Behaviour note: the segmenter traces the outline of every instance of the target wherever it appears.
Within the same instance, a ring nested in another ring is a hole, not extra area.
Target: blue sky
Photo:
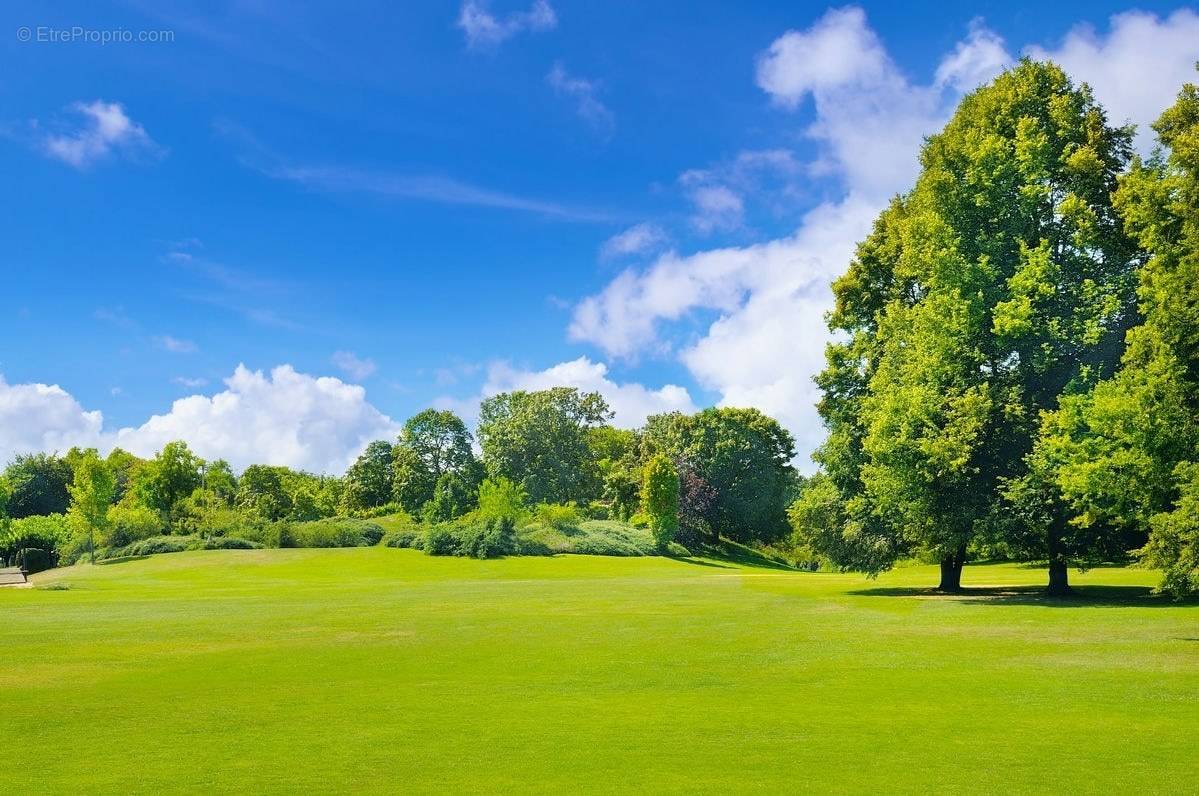
[[[1176,3],[896,4],[527,2],[306,4],[259,1],[226,3],[7,3],[0,13],[0,167],[5,311],[0,316],[0,455],[86,443],[149,451],[170,436],[185,436],[202,453],[336,471],[370,438],[434,402],[471,415],[481,394],[561,382],[606,391],[623,425],[636,425],[649,411],[752,403],[784,420],[806,453],[819,439],[810,378],[819,365],[828,284],[885,198],[910,183],[920,136],[937,129],[959,96],[1024,53],[1053,57],[1094,88],[1116,118],[1145,123],[1167,105],[1199,56],[1199,16]],[[143,31],[169,31],[169,41],[137,42]],[[116,29],[134,41],[88,41]]]

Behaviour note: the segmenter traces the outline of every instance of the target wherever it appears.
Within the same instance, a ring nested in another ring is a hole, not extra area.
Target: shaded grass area
[[[1072,576],[1081,593],[1070,611],[1046,610],[1042,573],[1006,565],[966,568],[964,595],[932,596],[936,568],[911,566],[870,581],[851,575],[793,572],[726,560],[570,556],[482,561],[431,557],[410,550],[364,549],[203,551],[42,573],[35,589],[0,591],[0,690],[5,748],[36,754],[37,766],[22,766],[22,789],[35,792],[314,791],[758,791],[1177,792],[1199,776],[1194,744],[1199,718],[1199,608],[1148,595],[1157,573],[1110,568]]]

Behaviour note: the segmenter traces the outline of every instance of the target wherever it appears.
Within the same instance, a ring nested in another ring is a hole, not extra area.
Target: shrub
[[[0,559],[15,564],[19,550],[30,548],[48,551],[52,557],[53,565],[57,563],[60,551],[70,539],[69,529],[64,515],[60,514],[30,516],[10,521],[6,530],[0,525]]]
[[[457,526],[458,545],[456,554],[481,559],[492,558],[510,554],[516,550],[515,521],[510,517],[493,517],[481,522],[466,523]]]
[[[184,536],[156,536],[134,542],[125,546],[108,550],[102,557],[107,558],[116,558],[130,556],[141,556],[157,554],[182,552],[188,549],[191,538]],[[96,557],[101,558],[100,553]]]
[[[270,548],[276,548],[283,547],[286,535],[289,529],[289,524],[284,522],[250,521],[239,528],[236,534],[230,534],[256,543],[263,547]]]
[[[197,549],[214,550],[225,550],[238,549],[242,550],[261,549],[263,546],[259,543],[235,537],[213,537],[204,540]]]
[[[372,519],[406,512],[402,505],[396,502],[389,502],[381,505],[362,509],[352,512],[352,517],[360,519]]]
[[[18,564],[28,573],[32,574],[44,571],[53,567],[55,562],[52,551],[40,548],[22,548],[17,555]]]
[[[165,529],[165,524],[157,511],[138,504],[119,504],[109,508],[107,514],[110,527],[106,540],[108,546],[123,546],[139,540],[162,534]]]
[[[542,503],[537,506],[535,512],[536,519],[543,524],[561,531],[572,529],[577,526],[581,519],[580,513],[575,506],[567,504],[558,504]]]
[[[587,519],[604,520],[611,518],[611,509],[605,502],[594,500],[588,503],[582,513]]]
[[[423,547],[424,536],[419,528],[405,528],[386,532],[381,541],[382,546],[394,548],[408,548],[419,549]]]
[[[673,540],[678,527],[678,515],[679,479],[677,470],[673,462],[663,454],[658,454],[647,462],[644,469],[641,497],[644,511],[649,519],[649,528],[660,548],[664,549]]]
[[[379,524],[366,520],[354,518],[330,518],[292,524],[286,528],[281,540],[282,546],[302,548],[325,548],[370,546],[378,543],[384,534],[383,528]]]
[[[500,477],[495,479],[485,479],[479,487],[478,507],[475,513],[481,518],[508,517],[519,526],[527,516],[527,495],[520,485],[506,478]]]
[[[458,547],[458,541],[450,527],[445,524],[437,524],[426,527],[422,544],[422,548],[427,554],[436,556],[455,555]]]

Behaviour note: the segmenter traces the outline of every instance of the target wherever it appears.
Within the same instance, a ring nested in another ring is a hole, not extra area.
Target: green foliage
[[[118,503],[125,499],[135,481],[137,470],[145,465],[146,461],[118,447],[111,450],[105,460],[109,468],[114,473],[115,489],[113,499],[114,503]]]
[[[510,519],[516,524],[523,522],[528,514],[527,504],[529,499],[522,486],[518,483],[502,477],[485,479],[480,485],[478,496],[478,507],[475,513],[485,519],[505,517]]]
[[[543,503],[536,506],[533,513],[535,520],[546,526],[561,530],[572,528],[578,525],[582,518],[580,512],[575,506],[568,504],[555,504]]]
[[[586,501],[599,496],[601,487],[599,467],[590,444],[590,432],[612,415],[599,393],[582,393],[573,388],[560,387],[536,392],[517,391],[486,398],[481,405],[478,434],[489,478],[506,478],[519,484],[533,502],[553,502]]]
[[[352,514],[362,510],[384,505],[391,501],[393,489],[393,446],[385,441],[376,441],[370,443],[365,450],[344,475],[340,509],[345,513]]]
[[[659,548],[664,548],[673,540],[678,528],[678,511],[679,479],[677,470],[671,460],[663,454],[656,454],[645,464],[641,494],[641,502],[643,509],[649,520],[649,530],[654,537]]]
[[[677,556],[687,556],[689,551],[674,542],[661,549],[648,529],[613,520],[583,520],[574,525],[558,529],[540,522],[535,522],[518,530],[516,548],[519,555],[580,554],[610,556],[652,556],[664,553]]]
[[[258,519],[269,522],[278,521],[290,515],[293,507],[291,498],[284,486],[284,476],[286,468],[263,465],[250,465],[243,473],[238,483],[236,498],[236,504],[239,509]]]
[[[75,535],[89,539],[89,549],[94,549],[96,539],[106,539],[110,526],[108,511],[115,492],[115,477],[106,463],[99,458],[95,450],[88,450],[78,456],[73,465],[73,480],[69,488],[71,503],[66,517]]]
[[[376,545],[382,538],[385,532],[380,525],[372,521],[353,518],[329,518],[314,521],[289,524],[284,534],[281,547],[317,548],[357,547]]]
[[[795,455],[794,439],[778,422],[754,409],[712,408],[690,416],[675,413],[650,417],[642,437],[643,456],[647,460],[659,452],[684,466],[714,490],[708,523],[719,533],[740,541],[769,541],[787,534],[786,499],[794,477],[790,462]]]
[[[470,435],[461,419],[451,411],[427,409],[412,417],[406,422],[394,451],[393,488],[395,499],[410,514],[421,513],[426,504],[437,499],[437,489],[447,476],[453,476],[465,495],[472,495],[481,479],[481,467],[473,453]],[[442,505],[432,511],[440,519],[450,519],[445,514],[448,509],[443,500]],[[467,509],[460,508],[453,516],[457,516]]]
[[[107,509],[108,532],[100,537],[99,544],[107,547],[120,546],[163,533],[165,529],[163,520],[157,512],[147,507],[136,504],[118,504]]]
[[[17,564],[22,567],[27,574],[33,574],[54,568],[56,561],[53,551],[49,549],[33,547],[27,547],[19,550],[16,556]]]
[[[139,502],[162,513],[170,526],[174,527],[181,517],[181,502],[202,485],[201,468],[202,461],[191,452],[185,442],[175,441],[166,444],[155,458],[135,469],[132,488]]]
[[[610,506],[610,512],[613,518],[626,521],[637,511],[640,492],[640,479],[639,472],[627,466],[618,465],[609,469],[604,477],[603,496]]]
[[[73,477],[70,466],[65,459],[49,454],[38,453],[27,455],[19,455],[5,468],[4,477],[9,489],[7,513],[10,518],[17,519],[38,515],[65,514],[70,502],[68,487]]]
[[[69,527],[63,514],[52,514],[50,515],[35,515],[11,520],[6,527],[0,526],[0,560],[13,563],[19,550],[26,548],[35,548],[47,550],[56,554],[65,547],[70,536]]]
[[[463,476],[456,472],[444,472],[437,480],[431,500],[424,504],[421,515],[426,522],[442,522],[449,521],[461,516],[469,510],[475,502],[476,490]]]
[[[1019,533],[1004,500],[1012,483],[1029,475],[1028,461],[1042,413],[1056,408],[1062,396],[1079,393],[1115,368],[1127,327],[1135,314],[1132,302],[1138,249],[1122,230],[1110,196],[1130,154],[1130,130],[1110,127],[1087,87],[1078,88],[1054,65],[1026,61],[964,99],[945,129],[928,139],[921,156],[922,172],[913,190],[892,203],[860,246],[848,272],[834,284],[836,303],[829,325],[843,339],[829,346],[827,367],[818,380],[824,395],[820,408],[830,435],[817,456],[827,476],[791,514],[801,535],[840,566],[879,572],[906,555],[926,555],[960,566],[971,540],[1000,526]],[[1024,512],[1053,516],[1053,506],[1033,507],[1027,502],[1047,493],[1031,487],[1023,492]],[[1040,544],[1060,561],[1080,553],[1061,548],[1057,532]]]
[[[1199,560],[1195,551],[1196,468],[1199,464],[1199,88],[1189,83],[1154,126],[1169,157],[1138,163],[1122,179],[1115,200],[1128,230],[1151,255],[1138,274],[1138,309],[1144,321],[1128,334],[1128,344],[1119,373],[1098,385],[1088,394],[1064,402],[1059,410],[1045,418],[1033,461],[1040,465],[1044,479],[1059,490],[1070,535],[1107,536],[1116,532],[1129,542],[1139,536],[1144,562],[1164,570],[1163,588],[1179,596],[1198,590]]]

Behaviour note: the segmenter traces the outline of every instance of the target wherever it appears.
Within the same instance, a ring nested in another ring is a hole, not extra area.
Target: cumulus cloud
[[[612,258],[644,253],[658,247],[667,240],[666,232],[656,224],[646,222],[635,225],[608,239],[601,248],[601,258]]]
[[[100,447],[104,445],[102,414],[98,411],[86,411],[74,397],[58,386],[35,383],[10,385],[0,376],[0,463],[7,463],[14,455],[46,451],[64,452],[72,446],[89,447]]]
[[[79,169],[85,169],[117,152],[133,155],[140,154],[155,154],[161,151],[141,126],[130,118],[121,104],[98,100],[88,103],[78,102],[70,107],[83,117],[83,124],[74,131],[45,137],[41,144],[46,154]]]
[[[512,13],[506,16],[497,16],[489,11],[486,3],[478,0],[468,0],[461,8],[457,24],[464,34],[468,46],[472,48],[494,47],[523,31],[540,32],[554,29],[557,25],[557,15],[547,0],[535,0],[527,11]]]
[[[1057,47],[1029,46],[1025,52],[1032,57],[1052,59],[1073,76],[1090,84],[1097,98],[1108,110],[1110,119],[1115,123],[1133,122],[1138,126],[1136,148],[1145,154],[1153,147],[1154,135],[1149,125],[1174,99],[1182,84],[1196,80],[1195,64],[1199,59],[1199,14],[1185,7],[1163,18],[1147,12],[1133,11],[1113,16],[1106,37],[1085,24],[1074,27]]]
[[[117,445],[144,457],[152,455],[170,441],[183,438],[202,458],[226,458],[238,470],[252,463],[283,465],[316,472],[342,473],[371,440],[395,437],[401,427],[367,401],[364,388],[330,377],[314,377],[282,364],[266,374],[239,366],[225,382],[225,389],[212,395],[194,395],[176,400],[167,413],[153,416],[140,426],[104,431],[102,412],[85,410],[76,399],[57,385],[31,384],[8,385],[0,378],[0,456],[5,462],[17,453],[64,450],[74,445],[96,447],[105,451]]]
[[[909,189],[918,171],[918,153],[923,138],[943,126],[961,95],[988,81],[1014,61],[1002,39],[976,20],[964,38],[944,54],[929,82],[914,82],[897,67],[860,8],[832,9],[806,29],[784,32],[757,58],[756,83],[784,113],[810,109],[812,121],[802,131],[818,145],[818,159],[802,165],[804,175],[826,179],[831,198],[808,211],[791,236],[754,245],[702,251],[687,255],[667,251],[645,269],[625,269],[600,292],[577,303],[568,332],[571,339],[593,343],[611,357],[635,357],[644,352],[671,352],[704,387],[719,392],[721,405],[753,405],[778,417],[797,436],[800,466],[823,437],[812,378],[823,367],[823,351],[829,336],[822,317],[832,304],[829,282],[846,269],[854,247],[893,194]],[[1076,80],[1089,82],[1116,119],[1147,125],[1167,106],[1183,81],[1194,78],[1193,63],[1199,56],[1199,15],[1184,9],[1163,19],[1140,11],[1114,16],[1106,37],[1083,27],[1071,31],[1057,49],[1029,47],[1025,53],[1058,61]],[[680,181],[687,186],[723,186],[740,199],[753,193],[730,178],[735,169],[689,172]],[[669,333],[699,310],[717,315],[699,336],[671,349]],[[736,203],[724,197],[725,221],[737,218]],[[774,155],[775,170],[785,167],[786,160]]]
[[[377,371],[377,367],[374,361],[368,358],[360,358],[351,351],[335,351],[331,358],[332,363],[351,378],[357,380],[362,380],[367,378]]]
[[[585,79],[570,75],[560,63],[555,63],[546,77],[546,81],[557,94],[571,98],[575,101],[577,114],[596,130],[603,134],[610,134],[615,125],[614,115],[596,96],[600,85],[595,81]]]
[[[516,390],[540,390],[563,386],[598,392],[603,396],[614,413],[612,424],[624,428],[635,428],[643,424],[647,416],[671,411],[694,412],[696,407],[685,387],[669,384],[654,390],[636,382],[618,382],[610,377],[608,366],[584,356],[574,360],[559,363],[543,370],[529,370],[516,367],[507,362],[494,362],[489,366],[486,380],[478,395],[465,399],[443,398],[437,401],[438,406],[458,411],[471,425],[477,419],[479,403],[485,398],[504,392]]]

